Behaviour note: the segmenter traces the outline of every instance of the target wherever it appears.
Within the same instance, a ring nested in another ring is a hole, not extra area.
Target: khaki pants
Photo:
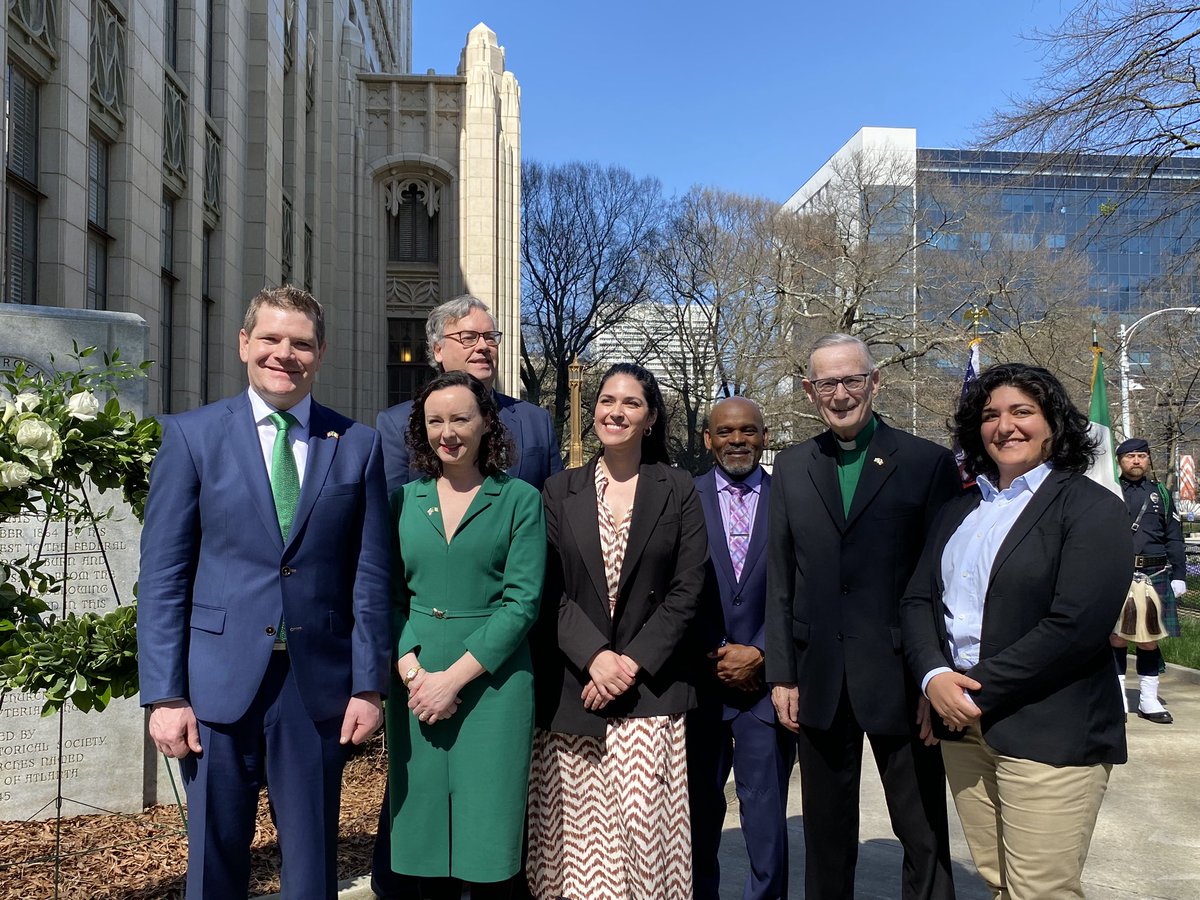
[[[941,745],[949,785],[977,869],[993,893],[994,900],[1083,900],[1081,876],[1096,820],[1111,770],[1111,764],[1060,767],[999,754],[986,744],[977,725],[971,725],[961,741],[944,741]]]

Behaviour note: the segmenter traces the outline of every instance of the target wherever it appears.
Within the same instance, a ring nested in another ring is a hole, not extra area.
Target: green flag
[[[1102,352],[1094,335],[1092,348],[1094,359],[1091,386],[1091,396],[1089,418],[1089,431],[1099,444],[1096,459],[1087,474],[1093,480],[1113,491],[1119,497],[1123,496],[1118,483],[1118,470],[1110,422]]]

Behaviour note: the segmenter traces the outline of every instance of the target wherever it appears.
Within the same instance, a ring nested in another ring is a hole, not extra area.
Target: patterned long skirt
[[[537,731],[534,740],[529,799],[528,882],[535,900],[686,900],[692,897],[690,833],[683,715],[647,718],[609,719],[605,738]]]

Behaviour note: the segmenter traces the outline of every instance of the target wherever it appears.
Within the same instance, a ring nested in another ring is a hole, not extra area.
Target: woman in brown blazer
[[[594,426],[603,450],[585,466],[550,477],[544,489],[549,549],[542,617],[533,636],[537,722],[530,785],[528,879],[536,900],[691,896],[691,855],[688,829],[684,714],[695,702],[693,684],[701,654],[687,637],[699,600],[708,554],[704,518],[690,475],[667,465],[665,408],[654,376],[640,366],[618,363],[603,376],[595,407]]]

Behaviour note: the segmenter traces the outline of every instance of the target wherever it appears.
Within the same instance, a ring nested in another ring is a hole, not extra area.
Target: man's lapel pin
[[[875,457],[873,460],[874,464],[878,466],[884,466],[884,460],[879,457]]]

